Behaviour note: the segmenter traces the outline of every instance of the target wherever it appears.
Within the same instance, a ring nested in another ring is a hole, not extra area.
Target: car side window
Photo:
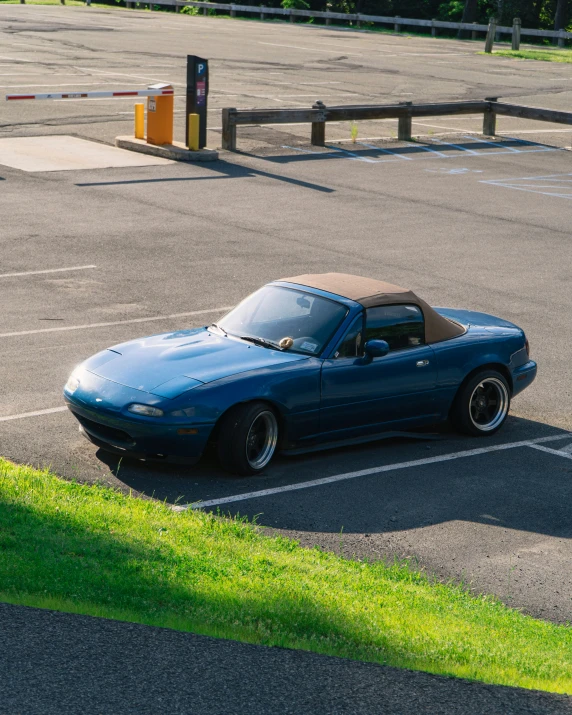
[[[366,309],[366,322],[365,341],[376,339],[387,341],[391,351],[416,347],[425,343],[425,330],[423,313],[418,306],[410,305],[388,305]]]
[[[358,357],[363,355],[363,314],[360,314],[354,321],[347,332],[334,355],[335,358],[341,358]]]

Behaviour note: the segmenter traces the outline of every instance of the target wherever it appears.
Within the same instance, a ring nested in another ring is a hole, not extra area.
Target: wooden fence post
[[[394,32],[397,33],[399,33],[401,28],[399,21],[401,18],[401,16],[395,16]]]
[[[472,30],[471,33],[471,38],[472,40],[476,40],[477,38],[477,30]],[[477,25],[477,23],[475,22],[471,23],[474,25]]]
[[[484,53],[491,53],[493,48],[494,41],[496,32],[496,18],[491,17],[489,21],[488,29],[485,44]]]
[[[265,20],[264,6],[260,6],[260,20]]]
[[[325,131],[326,125],[325,121],[311,122],[311,145],[316,146],[325,146]],[[323,102],[318,100],[312,105],[312,109],[326,110],[326,108]]]
[[[435,23],[435,19],[432,19],[431,31],[431,35],[434,39],[437,35],[437,28],[434,23]]]
[[[496,132],[496,113],[490,104],[488,109],[484,111],[483,124],[483,135],[488,136],[495,136]],[[497,97],[490,97],[485,99],[485,101],[493,103],[498,101]]]
[[[290,10],[290,22],[293,23],[295,22],[295,16],[293,10]]]
[[[558,43],[558,47],[560,48],[564,48],[565,46],[565,30],[560,28],[559,32]]]
[[[229,151],[236,151],[236,124],[231,124],[230,113],[236,112],[236,108],[222,108],[222,148]]]
[[[234,5],[231,5],[230,16],[232,17],[236,17],[236,11]]]
[[[398,141],[410,141],[412,137],[411,138],[412,128],[412,119],[410,109],[406,116],[398,117]],[[401,102],[398,104],[410,107],[412,104],[411,100],[406,102]]]
[[[512,50],[520,50],[521,23],[521,18],[513,18],[512,45]]]

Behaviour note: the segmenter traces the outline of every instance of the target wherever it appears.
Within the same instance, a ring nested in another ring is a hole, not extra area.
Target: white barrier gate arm
[[[17,100],[71,99],[92,98],[135,97],[146,97],[157,96],[174,95],[174,88],[166,88],[164,89],[126,90],[118,91],[98,91],[80,92],[58,93],[29,94],[25,95],[6,95],[6,101]]]

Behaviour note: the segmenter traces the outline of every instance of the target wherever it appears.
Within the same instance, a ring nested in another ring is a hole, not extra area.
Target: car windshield
[[[230,335],[239,337],[267,347],[280,349],[312,355],[319,355],[347,314],[347,308],[342,304],[299,290],[276,286],[265,286],[247,298],[223,318],[217,322],[216,326]]]

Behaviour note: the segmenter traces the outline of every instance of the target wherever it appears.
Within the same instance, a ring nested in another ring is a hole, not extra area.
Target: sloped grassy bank
[[[107,488],[66,482],[45,471],[19,466],[0,459],[0,601],[119,619],[255,643],[304,649],[321,653],[503,684],[572,694],[572,629],[526,617],[489,597],[475,597],[455,586],[434,584],[406,567],[352,561],[315,549],[301,549],[294,541],[264,536],[248,523],[199,512],[173,512],[167,505],[126,496]]]

